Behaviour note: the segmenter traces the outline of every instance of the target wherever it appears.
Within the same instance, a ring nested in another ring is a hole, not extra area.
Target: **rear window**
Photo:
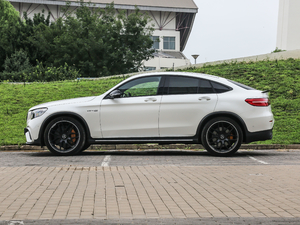
[[[186,77],[170,77],[169,80],[169,88],[168,93],[171,94],[193,94],[197,93],[198,87],[198,79],[194,78]]]
[[[179,94],[198,94],[196,93],[202,94],[219,93],[223,93],[232,90],[232,88],[222,84],[212,81],[192,77],[174,76],[168,76],[167,79],[166,84],[164,88],[164,94],[172,94],[170,95]]]
[[[240,83],[235,81],[229,80],[227,80],[234,84],[238,86],[247,90],[257,90],[251,87]]]

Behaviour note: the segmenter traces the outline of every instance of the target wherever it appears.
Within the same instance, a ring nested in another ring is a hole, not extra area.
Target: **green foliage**
[[[33,66],[37,65],[37,61],[45,63],[51,55],[53,50],[52,49],[54,39],[56,35],[52,29],[51,29],[54,25],[50,23],[50,13],[46,18],[43,11],[43,14],[37,13],[39,14],[34,14],[33,18],[28,18],[27,14],[28,13],[24,12],[24,21],[20,25],[18,36],[16,42],[18,43],[17,47],[23,49],[27,52],[30,62]]]
[[[54,45],[55,49],[47,61],[52,62],[57,66],[65,62],[72,64],[83,73],[84,76],[91,77],[98,77],[137,71],[142,64],[142,61],[149,59],[154,51],[151,47],[153,43],[149,37],[153,31],[153,28],[146,27],[150,17],[141,14],[138,9],[127,16],[124,11],[118,11],[118,15],[114,16],[116,12],[113,4],[108,5],[105,9],[94,8],[90,9],[88,4],[81,2],[81,7],[76,10],[75,15],[67,12],[65,18],[58,21],[60,25],[56,24],[53,28],[59,25],[63,31],[60,35],[55,38]]]
[[[282,52],[286,50],[277,49],[279,48],[277,47],[276,47],[276,48],[272,53]]]
[[[55,66],[57,69],[66,64],[71,65],[81,72],[86,77],[98,77],[118,74],[122,74],[137,71],[141,66],[143,60],[149,59],[154,51],[151,47],[152,43],[150,37],[154,28],[147,27],[150,17],[141,13],[138,9],[128,15],[123,11],[115,11],[113,3],[109,5],[104,9],[94,7],[89,3],[85,3],[81,0],[80,5],[75,12],[69,9],[69,2],[65,10],[65,16],[50,24],[50,14],[46,18],[44,14],[35,14],[33,18],[28,18],[26,13],[24,13],[24,21],[21,21],[19,17],[14,17],[9,13],[0,13],[0,20],[2,14],[5,18],[9,17],[9,23],[0,27],[0,72],[4,70],[2,66],[6,57],[21,49],[26,51],[31,65],[36,66],[36,62],[42,62],[46,67]],[[1,2],[10,3],[5,0],[1,0]]]
[[[47,67],[42,64],[44,63],[38,63],[38,65],[31,70],[33,71],[28,74],[28,81],[32,82],[33,81],[40,81],[44,82],[55,81],[72,80],[80,77],[80,72],[76,68],[69,66],[66,62],[64,66],[54,67]]]
[[[0,73],[0,81],[3,80],[17,81],[21,81],[25,82],[26,80],[27,75],[30,71],[32,66],[31,66],[29,62],[29,58],[27,57],[27,53],[22,50],[18,51],[17,51],[13,54],[12,54],[10,58],[6,58],[4,65],[4,69],[3,73]]]
[[[9,1],[5,0],[0,0],[0,71],[4,70],[3,69],[2,66],[4,63],[5,59],[16,51],[16,44],[15,39],[17,32],[18,29],[20,25],[19,21],[19,14],[11,4]]]
[[[81,76],[79,70],[73,67],[68,65],[66,62],[64,66],[54,67],[50,67],[44,66],[42,62],[39,62],[35,67],[31,67],[25,70],[19,71],[12,71],[9,73],[5,71],[2,73],[0,73],[0,80],[6,81],[17,82],[47,82],[54,81],[73,80],[80,77]]]
[[[12,54],[10,58],[6,58],[4,65],[4,72],[10,73],[11,72],[18,72],[25,71],[31,68],[28,57],[26,52],[22,50],[18,51],[17,51],[13,54]]]

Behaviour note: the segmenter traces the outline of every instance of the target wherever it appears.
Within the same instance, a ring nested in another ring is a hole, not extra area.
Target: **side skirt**
[[[197,143],[198,139],[197,141],[194,137],[179,137],[173,138],[175,137],[171,138],[126,138],[116,138],[96,139],[90,139],[89,142],[91,144],[131,144],[150,143],[166,144],[185,143]]]

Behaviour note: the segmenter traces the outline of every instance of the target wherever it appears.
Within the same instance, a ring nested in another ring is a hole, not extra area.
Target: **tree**
[[[154,29],[148,26],[150,17],[140,12],[138,8],[130,15],[126,15],[124,11],[115,11],[113,3],[108,5],[105,9],[99,9],[81,1],[81,5],[74,14],[68,11],[69,2],[66,8],[65,17],[57,19],[57,21],[50,23],[50,14],[46,18],[43,14],[35,14],[33,18],[28,18],[24,12],[24,21],[20,19],[18,13],[8,1],[4,0],[0,0],[0,30],[0,73],[3,69],[4,61],[18,51],[23,50],[27,53],[29,62],[32,66],[36,66],[37,62],[41,63],[46,67],[53,66],[58,68],[66,64],[79,70],[83,76],[96,77],[133,72],[141,68],[143,60],[148,60],[152,55],[154,51],[151,47],[153,43],[150,37]]]
[[[36,66],[37,61],[42,62],[47,61],[49,57],[52,53],[52,47],[54,39],[57,35],[53,33],[51,27],[54,23],[50,23],[50,13],[46,18],[44,15],[44,10],[41,15],[40,13],[34,14],[33,18],[28,18],[26,11],[24,14],[24,21],[20,23],[19,35],[17,40],[19,49],[24,49],[27,53],[31,64]]]
[[[16,51],[16,45],[15,38],[20,25],[19,21],[19,14],[11,4],[9,1],[4,0],[0,0],[0,71],[4,70],[3,66],[5,59]]]
[[[94,8],[90,9],[88,4],[81,2],[81,7],[78,8],[74,15],[68,13],[65,19],[60,19],[56,25],[52,27],[53,29],[59,25],[64,31],[61,35],[56,37],[54,41],[54,52],[48,60],[48,62],[52,62],[57,66],[66,63],[73,65],[81,71],[84,76],[97,77],[117,74],[121,74],[136,71],[142,66],[142,61],[151,58],[154,51],[151,47],[153,43],[150,37],[154,29],[148,26],[149,17],[141,13],[137,7],[134,12],[127,16],[123,10],[116,15],[113,3],[109,5],[104,9]]]

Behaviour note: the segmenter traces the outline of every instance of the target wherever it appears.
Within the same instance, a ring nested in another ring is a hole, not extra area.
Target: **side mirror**
[[[120,98],[123,93],[121,92],[123,91],[121,91],[117,89],[117,90],[112,91],[109,95],[111,99],[118,98]]]

